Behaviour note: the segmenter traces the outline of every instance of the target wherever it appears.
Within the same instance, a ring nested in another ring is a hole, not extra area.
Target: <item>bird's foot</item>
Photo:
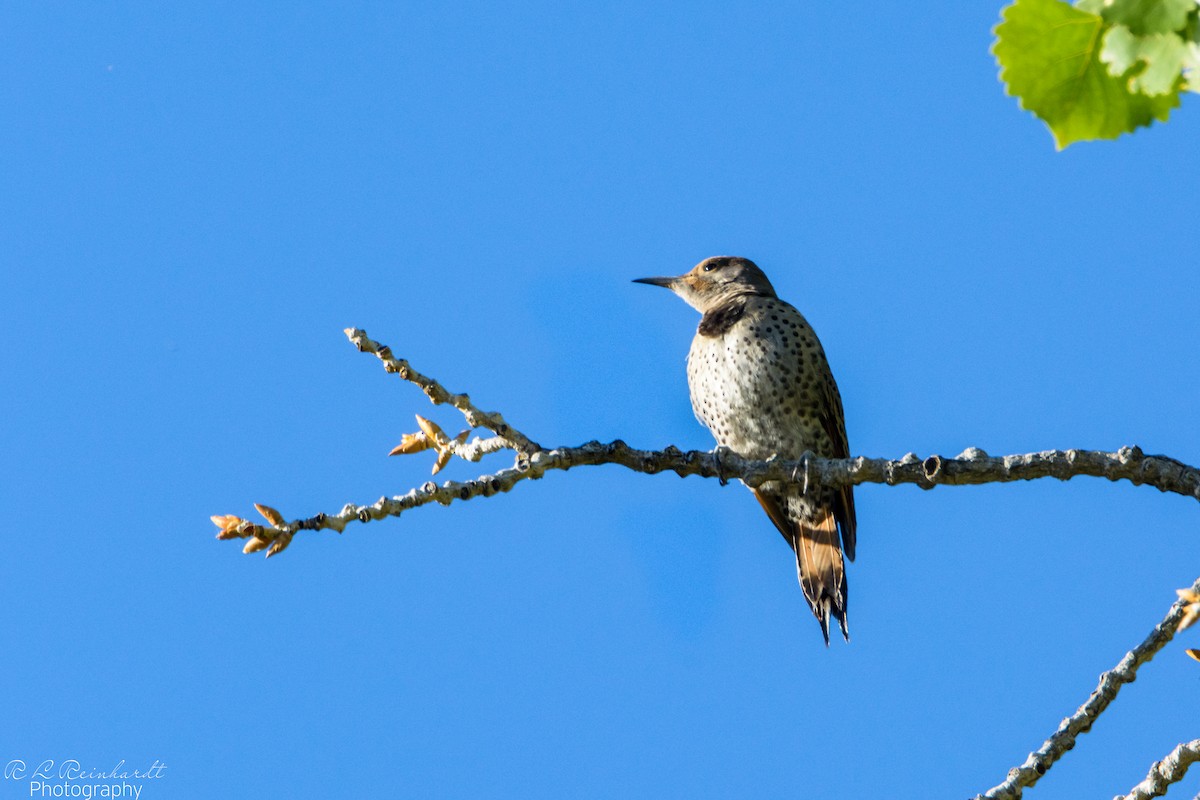
[[[810,451],[806,450],[801,456],[799,460],[800,463],[794,469],[792,475],[792,482],[795,483],[798,479],[798,473],[802,468],[803,472],[803,481],[801,487],[801,491],[802,495],[807,495],[809,490],[810,468],[810,459],[815,455]]]
[[[722,458],[724,453],[731,452],[729,448],[718,444],[713,451],[713,456],[716,463],[718,480],[721,486],[726,486],[728,483],[728,478],[725,476],[724,465]]]

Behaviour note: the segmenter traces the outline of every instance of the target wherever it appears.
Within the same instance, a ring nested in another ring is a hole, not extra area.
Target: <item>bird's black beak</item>
[[[634,279],[634,282],[657,286],[672,289],[678,280],[676,277],[651,277],[647,278]]]

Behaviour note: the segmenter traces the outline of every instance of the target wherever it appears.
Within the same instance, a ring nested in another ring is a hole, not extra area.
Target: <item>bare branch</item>
[[[1190,598],[1182,593],[1166,615],[1141,644],[1126,654],[1113,669],[1102,674],[1097,687],[1086,702],[1071,716],[1063,720],[1056,732],[1020,766],[1010,770],[1004,782],[977,796],[973,800],[1015,800],[1021,797],[1024,788],[1033,786],[1062,755],[1074,747],[1077,736],[1088,731],[1098,717],[1114,699],[1122,686],[1135,680],[1139,667],[1152,659],[1175,635],[1190,606]],[[1188,590],[1193,595],[1200,591],[1200,578]]]
[[[1124,448],[1114,453],[1095,451],[1052,451],[992,458],[974,448],[950,460],[936,455],[923,460],[912,453],[899,460],[858,458],[754,461],[726,452],[681,451],[671,445],[661,451],[638,450],[619,440],[610,443],[590,442],[580,446],[536,450],[531,454],[521,452],[514,466],[467,481],[429,482],[400,496],[382,498],[369,506],[349,504],[336,514],[323,514],[284,525],[289,531],[331,529],[342,532],[347,522],[376,520],[433,502],[444,504],[508,491],[527,478],[540,478],[548,471],[613,463],[647,475],[670,470],[683,477],[696,475],[707,478],[737,478],[754,488],[767,481],[790,481],[807,470],[810,487],[865,483],[912,484],[928,490],[940,485],[970,485],[1054,477],[1064,480],[1082,474],[1155,486],[1161,490],[1198,498],[1198,470],[1163,456],[1144,456],[1138,448]],[[260,526],[261,530],[245,535],[260,535],[270,539],[284,528]]]
[[[467,394],[451,394],[437,381],[413,370],[406,360],[394,358],[389,347],[370,339],[364,330],[349,328],[343,332],[360,351],[375,354],[383,363],[386,371],[393,373],[421,388],[434,404],[449,403],[460,411],[472,428],[483,427],[512,442],[519,451],[530,451],[540,449],[538,445],[505,421],[499,413],[482,411],[473,405]]]
[[[604,444],[594,441],[575,447],[544,448],[505,421],[499,413],[480,411],[465,394],[451,394],[439,382],[413,370],[406,360],[395,358],[388,347],[370,339],[364,330],[346,329],[347,336],[359,350],[377,355],[387,370],[418,386],[435,404],[450,403],[462,413],[470,426],[487,429],[496,435],[463,443],[446,439],[446,451],[472,461],[506,448],[517,451],[514,466],[467,481],[429,482],[402,495],[381,498],[371,505],[346,504],[339,512],[267,525],[255,524],[232,514],[212,518],[221,530],[217,538],[254,538],[245,551],[267,550],[268,556],[279,554],[300,530],[332,529],[341,533],[349,522],[378,520],[434,502],[447,505],[454,501],[506,492],[525,479],[542,477],[548,471],[613,463],[647,475],[670,470],[683,477],[691,475],[724,480],[736,477],[752,488],[766,481],[795,481],[799,475],[814,488],[870,483],[911,484],[927,490],[940,485],[970,485],[1054,477],[1063,481],[1082,474],[1145,485],[1200,500],[1200,470],[1165,456],[1146,456],[1138,447],[1126,447],[1114,452],[1080,450],[1052,451],[994,457],[977,448],[969,448],[952,459],[936,455],[922,459],[912,452],[895,461],[879,458],[825,459],[810,455],[799,461],[750,461],[730,452],[681,451],[673,445],[659,451],[638,450],[619,440]],[[445,454],[440,454],[438,468],[445,463]]]
[[[1200,760],[1200,738],[1179,745],[1164,759],[1153,765],[1146,779],[1133,788],[1128,795],[1115,797],[1114,800],[1147,800],[1165,795],[1170,785],[1182,780],[1191,764]]]

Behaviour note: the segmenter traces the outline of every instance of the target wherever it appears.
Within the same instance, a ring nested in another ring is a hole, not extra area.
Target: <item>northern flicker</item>
[[[809,323],[793,306],[778,298],[770,281],[757,265],[745,258],[723,256],[706,259],[682,276],[639,279],[635,282],[667,287],[703,314],[688,355],[687,372],[693,412],[711,432],[719,444],[748,459],[799,459],[807,450],[821,457],[849,457],[841,398],[822,347]],[[794,552],[799,583],[829,645],[829,616],[836,618],[847,641],[847,586],[842,555],[854,560],[856,523],[852,487],[805,492],[802,483],[768,482],[751,491]]]

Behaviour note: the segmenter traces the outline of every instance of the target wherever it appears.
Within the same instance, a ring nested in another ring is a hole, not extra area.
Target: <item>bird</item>
[[[702,314],[686,360],[691,408],[716,439],[718,457],[722,447],[746,459],[763,460],[776,456],[788,460],[801,460],[806,452],[829,458],[849,458],[849,448],[840,393],[819,339],[803,315],[778,295],[764,272],[751,259],[718,255],[704,260],[678,277],[639,278],[635,282],[668,288]],[[830,617],[835,618],[845,639],[849,641],[846,610],[848,593],[843,556],[853,561],[855,555],[856,519],[852,486],[807,491],[803,481],[768,481],[751,490],[769,518],[792,549],[802,592],[820,626],[827,647]]]

